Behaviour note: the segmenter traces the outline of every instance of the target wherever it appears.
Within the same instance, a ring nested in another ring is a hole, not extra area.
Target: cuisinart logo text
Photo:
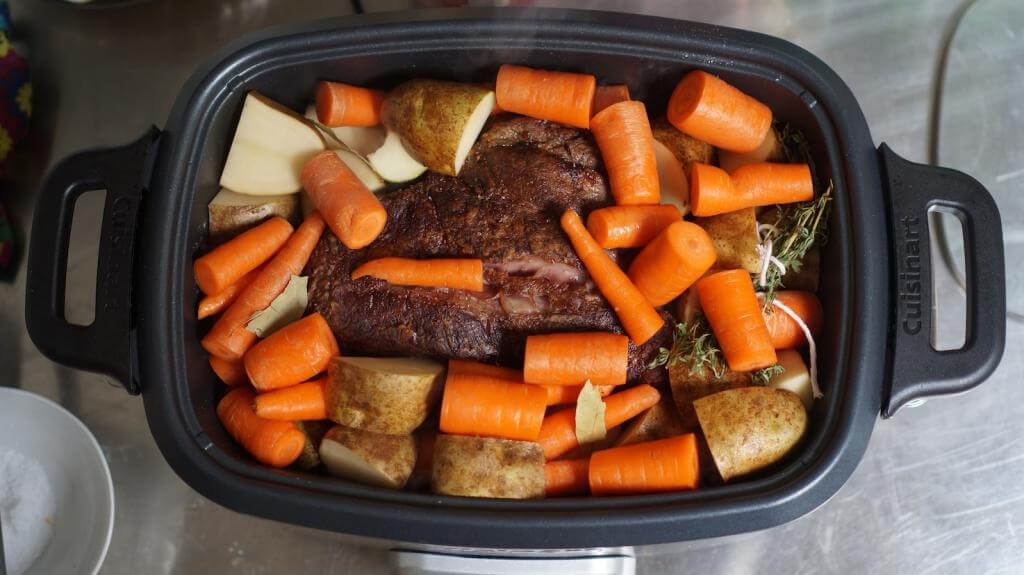
[[[899,260],[899,298],[901,302],[901,329],[908,334],[914,335],[920,332],[922,325],[921,281],[920,218],[907,216],[900,219],[902,232],[903,253]]]
[[[133,217],[134,207],[132,202],[129,198],[122,196],[114,200],[111,207],[111,215],[109,221],[104,224],[105,229],[109,223],[111,253],[107,260],[108,268],[103,271],[102,282],[102,293],[103,309],[110,311],[119,310],[125,302],[121,302],[119,290],[121,278],[124,272],[121,268],[121,263],[126,260],[129,248],[129,218]]]

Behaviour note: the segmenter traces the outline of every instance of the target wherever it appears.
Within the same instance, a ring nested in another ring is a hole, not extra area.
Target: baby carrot
[[[278,252],[262,269],[252,282],[225,311],[202,341],[202,345],[210,354],[229,360],[240,360],[246,351],[256,342],[257,335],[246,329],[246,325],[255,313],[264,309],[284,290],[293,275],[300,275],[324,229],[324,221],[317,212],[312,212]]]
[[[546,391],[538,386],[512,382],[476,375],[448,374],[446,381],[442,401],[439,427],[442,432],[451,434],[474,435],[532,441],[536,440],[540,430],[546,406]]]
[[[592,495],[606,495],[646,493],[696,489],[699,478],[699,464],[696,438],[693,433],[678,436],[599,451],[592,454],[589,467],[589,483]]]
[[[317,118],[320,123],[330,127],[347,126],[373,126],[379,124],[381,120],[381,107],[384,97],[383,92],[336,82],[322,81],[317,84],[316,97],[316,106]]]
[[[254,394],[248,387],[239,387],[232,390],[219,401],[217,408],[218,417],[231,436],[259,462],[275,467],[286,467],[297,459],[305,446],[306,436],[291,422],[269,420],[257,416],[253,408]]]
[[[597,209],[590,213],[586,223],[587,229],[601,247],[606,249],[643,247],[669,225],[682,220],[682,216],[676,206],[672,204],[663,205],[636,205],[614,206]]]
[[[552,461],[545,464],[545,495],[550,496],[586,494],[589,488],[589,459]]]
[[[750,152],[762,143],[771,127],[772,113],[768,107],[717,77],[701,70],[696,70],[687,74],[674,89],[667,108],[667,119],[679,130],[689,135],[723,149],[738,152]]]
[[[597,114],[606,108],[621,101],[630,101],[630,95],[628,86],[624,84],[597,86],[595,91],[592,116]]]
[[[501,65],[497,76],[495,89],[497,104],[503,110],[537,118],[566,124],[580,128],[589,129],[596,84],[594,75],[532,69],[527,67],[511,65]]]
[[[255,411],[258,416],[266,419],[292,421],[299,420],[322,420],[327,418],[325,399],[325,392],[326,376],[318,379],[275,390],[257,395],[255,399]]]
[[[604,332],[560,333],[544,335],[531,335],[526,338],[523,374],[525,383],[574,386],[583,384],[589,379],[593,385],[621,385],[626,383],[628,368],[628,338],[623,335]]]
[[[561,226],[568,236],[577,255],[584,264],[593,280],[604,297],[612,306],[625,330],[637,345],[642,345],[663,327],[664,320],[618,266],[596,242],[586,229],[578,214],[572,210],[568,210],[561,216]]]
[[[731,370],[741,372],[759,369],[775,364],[777,359],[749,273],[741,268],[712,274],[698,281],[696,285],[701,306]]]
[[[514,369],[467,360],[452,358],[448,360],[448,374],[480,375],[489,377],[494,379],[498,379],[521,383],[523,381],[522,372]]]
[[[796,349],[808,344],[801,327],[787,314],[774,308],[765,312],[765,323],[774,349]],[[776,300],[791,309],[809,328],[813,336],[817,335],[823,325],[823,310],[820,302],[814,293],[803,291],[787,290],[776,292]]]
[[[650,385],[642,384],[608,396],[605,400],[605,429],[612,429],[656,404],[660,398],[660,393]],[[579,445],[575,431],[575,407],[571,407],[553,413],[544,418],[537,441],[543,447],[546,460],[552,460],[566,453]]]
[[[325,370],[331,358],[340,354],[334,335],[326,321],[319,313],[314,313],[275,332],[254,346],[245,354],[244,363],[247,374],[257,390],[263,392],[290,386],[306,380]]]
[[[303,187],[312,203],[321,214],[332,231],[348,249],[359,249],[371,243],[382,232],[387,220],[387,211],[376,197],[358,178],[338,155],[336,151],[328,150],[318,154],[304,164],[300,177]]]
[[[658,204],[660,200],[660,186],[655,157],[652,132],[644,105],[638,101],[624,101],[610,106],[591,119],[591,131],[599,148],[608,175],[611,191],[618,205]]]
[[[246,231],[194,261],[194,275],[199,288],[207,295],[217,294],[223,291],[269,259],[288,240],[294,228],[284,218],[274,217],[259,225]]]
[[[540,384],[547,392],[547,406],[572,403],[576,403],[578,397],[583,385],[554,385]],[[600,385],[596,387],[601,397],[607,397],[615,388],[615,386],[607,385]]]
[[[482,259],[425,259],[421,260],[392,257],[388,257],[369,261],[356,268],[351,276],[353,280],[366,276],[375,277],[396,285],[431,287],[439,287],[477,291],[482,291],[484,286]]]
[[[250,382],[246,373],[242,362],[234,362],[210,355],[209,360],[210,366],[219,379],[226,384],[230,386],[234,386]]]
[[[257,276],[261,268],[257,268],[249,272],[225,289],[215,294],[206,296],[199,302],[197,315],[198,319],[203,319],[220,312],[227,308],[240,294]]]
[[[699,225],[689,222],[679,221],[670,225],[640,252],[632,262],[628,274],[633,283],[652,305],[659,306],[666,304],[680,295],[704,274],[715,263],[717,256],[716,251],[708,234]]]
[[[744,165],[729,174],[737,194],[745,198],[749,206],[762,206],[807,201],[813,198],[814,193],[811,173],[808,164],[760,163]]]

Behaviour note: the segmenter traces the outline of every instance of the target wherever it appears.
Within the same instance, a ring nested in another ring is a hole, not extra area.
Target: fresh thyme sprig
[[[780,375],[785,372],[785,368],[779,364],[774,364],[774,365],[758,370],[751,372],[752,382],[755,385],[768,385],[774,377]]]
[[[690,376],[702,376],[706,369],[712,373],[716,381],[722,380],[727,372],[727,367],[717,341],[704,316],[699,316],[689,323],[680,322],[675,325],[672,349],[661,347],[656,357],[647,365],[650,370],[666,365],[672,367],[681,364],[686,366]],[[751,372],[752,382],[756,385],[767,385],[772,378],[785,370],[777,364],[769,367]]]
[[[830,181],[825,191],[818,198],[805,202],[784,206],[777,206],[777,217],[772,229],[766,232],[763,240],[770,239],[773,243],[773,254],[785,267],[787,272],[798,273],[807,254],[814,245],[822,245],[826,242],[833,187]],[[770,266],[767,272],[765,286],[758,286],[764,294],[764,308],[769,309],[775,296],[776,291],[783,286],[783,275],[776,266]]]
[[[671,367],[682,364],[688,367],[690,375],[700,375],[705,368],[710,370],[718,380],[725,374],[725,364],[716,340],[703,316],[699,316],[689,323],[685,322],[676,323],[673,333],[673,344],[671,349],[663,347],[659,349],[658,354],[648,365],[650,370],[665,365]]]

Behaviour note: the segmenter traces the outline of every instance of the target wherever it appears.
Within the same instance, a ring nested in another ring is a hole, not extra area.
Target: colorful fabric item
[[[0,1],[0,163],[4,162],[15,145],[27,134],[32,106],[32,92],[27,61],[16,53],[10,42],[10,17],[7,1]]]

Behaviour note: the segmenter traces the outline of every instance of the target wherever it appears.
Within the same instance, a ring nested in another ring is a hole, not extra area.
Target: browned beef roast
[[[597,151],[587,132],[520,117],[495,121],[479,139],[458,178],[432,174],[415,183],[381,197],[390,217],[382,234],[368,247],[355,251],[345,248],[329,230],[323,235],[308,264],[310,309],[321,313],[332,327],[343,353],[357,355],[407,355],[471,359],[520,366],[526,335],[540,333],[599,330],[623,333],[617,317],[594,286],[559,225],[559,217],[569,207],[584,214],[610,202]],[[350,280],[350,272],[362,262],[383,257],[431,258],[472,257],[485,261],[485,292],[395,286],[371,277]],[[642,348],[630,350],[630,380],[657,383],[665,377],[664,370],[649,371],[643,366],[653,352],[669,338],[665,328]]]

